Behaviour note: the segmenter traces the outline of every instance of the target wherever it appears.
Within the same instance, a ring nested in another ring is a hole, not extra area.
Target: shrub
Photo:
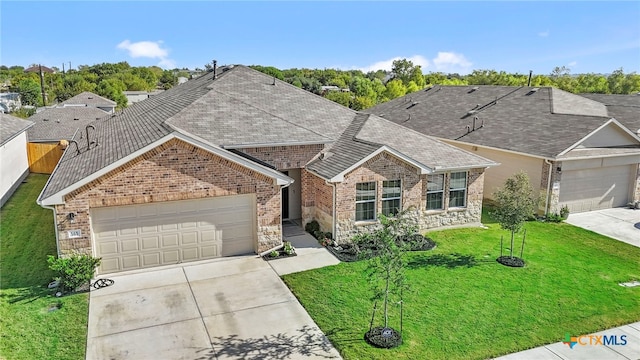
[[[55,280],[59,280],[59,286],[61,286],[63,290],[70,291],[75,291],[77,288],[90,282],[94,275],[96,267],[100,265],[101,258],[95,258],[91,256],[83,254],[73,254],[69,257],[59,258],[49,255],[48,258],[49,267],[55,274]]]
[[[292,255],[294,252],[294,248],[291,242],[285,241],[284,244],[283,251],[288,255]]]
[[[566,220],[568,217],[570,212],[569,208],[565,205],[561,208],[560,213],[560,217],[564,220]]]
[[[274,250],[270,252],[269,255],[271,257],[277,257],[279,256],[279,252],[276,250]]]
[[[315,236],[316,232],[320,231],[320,227],[318,222],[315,220],[313,220],[305,225],[305,231]]]

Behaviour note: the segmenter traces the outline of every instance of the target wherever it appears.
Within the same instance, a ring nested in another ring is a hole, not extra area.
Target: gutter
[[[60,257],[61,251],[60,253],[59,236],[59,231],[57,221],[57,212],[55,208],[51,206],[43,205],[39,203],[40,206],[46,209],[49,209],[53,211],[53,219],[55,232],[56,242],[57,257]]]
[[[336,220],[337,213],[336,192],[336,183],[331,183],[326,180],[325,179],[325,184],[331,186],[332,188],[332,203],[333,201],[332,208],[332,234],[334,238],[333,240],[335,240],[337,235],[336,233],[337,225],[337,218]]]

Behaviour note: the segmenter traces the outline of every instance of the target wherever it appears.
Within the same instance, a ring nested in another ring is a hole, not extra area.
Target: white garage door
[[[108,273],[226,256],[250,253],[254,252],[255,225],[255,214],[254,195],[239,195],[193,200],[163,202],[128,206],[97,208],[91,210],[91,222],[96,255],[103,259],[98,273]]]
[[[631,186],[632,174],[635,174],[635,167],[627,164],[622,166],[614,166],[591,169],[571,170],[562,172],[559,202],[562,205],[567,205],[572,213],[602,209],[623,206],[628,203]]]

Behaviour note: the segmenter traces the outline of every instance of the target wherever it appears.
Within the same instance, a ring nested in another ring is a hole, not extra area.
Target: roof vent
[[[88,99],[93,99],[93,97],[91,96],[89,96]]]
[[[49,121],[49,119],[48,118],[44,118],[41,120],[45,121]]]
[[[538,90],[539,92],[539,88],[538,87],[531,89],[526,95],[528,96],[533,94],[537,92]]]
[[[72,119],[75,121],[79,121],[81,119],[77,118]]]
[[[467,93],[471,93],[478,90],[480,88],[477,86],[475,86],[471,88]]]

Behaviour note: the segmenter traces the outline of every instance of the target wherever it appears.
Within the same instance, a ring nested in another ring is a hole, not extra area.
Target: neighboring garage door
[[[562,172],[559,201],[561,205],[567,205],[572,213],[602,209],[623,206],[628,204],[631,185],[632,174],[635,174],[635,167],[630,165],[624,165],[622,166],[614,166],[591,169],[570,170]]]
[[[107,273],[234,255],[250,253],[254,252],[255,224],[255,206],[254,195],[238,195],[192,200],[163,202],[128,206],[97,208],[91,210],[91,220],[96,256],[103,258],[98,273]]]

